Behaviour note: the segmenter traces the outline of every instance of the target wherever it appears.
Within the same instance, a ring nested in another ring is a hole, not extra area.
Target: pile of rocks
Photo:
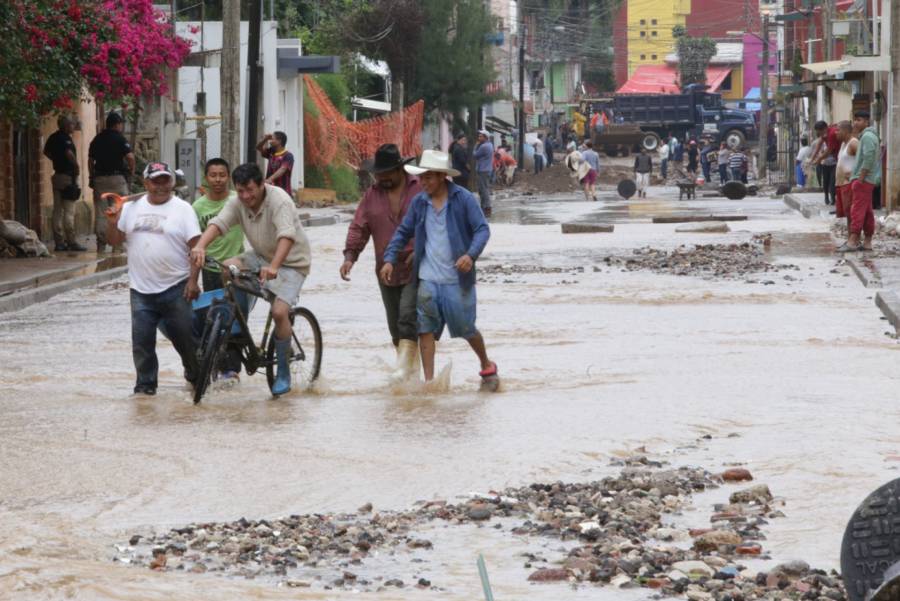
[[[610,266],[620,267],[624,271],[649,270],[653,272],[674,275],[690,275],[708,278],[741,279],[750,274],[782,271],[787,270],[796,271],[800,268],[794,264],[772,263],[766,260],[763,245],[754,240],[750,242],[727,244],[683,245],[671,251],[667,251],[648,247],[634,249],[632,254],[623,256],[611,255],[602,258],[601,263]]]
[[[145,538],[137,534],[118,549],[117,560],[159,570],[210,571],[248,578],[270,576],[289,586],[310,586],[309,572],[316,568],[329,569],[332,575],[321,583],[327,588],[346,587],[368,590],[405,586],[403,580],[387,576],[372,577],[372,583],[353,571],[376,552],[396,556],[391,560],[400,565],[402,556],[429,552],[434,544],[413,534],[418,526],[435,521],[451,524],[488,523],[502,529],[501,517],[521,520],[509,533],[522,537],[551,537],[570,542],[568,554],[551,561],[528,553],[525,564],[530,582],[565,582],[654,589],[663,596],[684,595],[694,601],[739,601],[754,599],[808,599],[822,601],[842,601],[846,598],[839,576],[811,569],[804,562],[788,562],[768,572],[758,572],[741,564],[749,558],[764,557],[762,528],[768,521],[782,516],[767,485],[758,484],[732,492],[729,503],[715,506],[708,525],[696,529],[679,528],[666,523],[666,515],[679,514],[691,504],[693,493],[753,479],[747,470],[736,468],[717,475],[700,468],[673,468],[640,455],[620,462],[620,474],[589,483],[542,483],[474,496],[461,504],[439,500],[419,503],[411,511],[373,513],[369,503],[354,514],[290,516],[284,519],[194,524]],[[414,586],[433,589],[431,582],[421,577]]]
[[[529,525],[525,530],[563,538],[577,537],[582,544],[572,549],[559,567],[542,567],[531,573],[529,580],[535,582],[561,581],[602,583],[621,588],[644,587],[658,590],[661,596],[685,595],[693,601],[740,601],[744,599],[819,599],[842,600],[846,598],[839,576],[819,570],[813,570],[804,562],[797,561],[781,564],[767,573],[747,568],[740,561],[765,555],[760,542],[765,538],[760,528],[770,520],[784,515],[772,506],[774,499],[766,485],[757,485],[732,493],[728,504],[716,505],[708,528],[682,529],[663,525],[662,514],[680,512],[688,502],[692,491],[715,487],[723,481],[738,481],[752,478],[747,470],[730,470],[716,477],[703,470],[683,468],[663,471],[624,470],[617,480],[603,482],[599,490],[589,485],[550,485],[542,489],[549,500],[540,505],[553,507],[538,514],[539,523]],[[531,556],[525,567],[534,567]]]

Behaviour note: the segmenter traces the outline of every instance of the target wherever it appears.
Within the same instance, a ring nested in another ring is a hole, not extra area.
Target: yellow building
[[[686,26],[686,17],[691,13],[691,0],[627,0],[627,20],[628,78],[632,75],[637,67],[643,65],[663,65],[667,55],[674,51],[674,38],[671,30],[677,25]]]

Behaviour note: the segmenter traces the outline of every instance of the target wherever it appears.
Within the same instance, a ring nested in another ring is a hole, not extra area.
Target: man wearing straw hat
[[[403,168],[413,158],[403,158],[396,144],[384,144],[377,149],[373,159],[365,162],[362,167],[374,176],[375,182],[366,192],[356,211],[348,230],[340,273],[343,280],[349,281],[350,271],[371,237],[374,245],[376,264],[376,277],[384,262],[384,252],[395,231],[405,216],[412,200],[422,190],[418,178],[407,174]],[[413,249],[411,243],[400,251],[398,268],[387,281],[379,284],[391,337],[397,350],[397,366],[390,379],[396,382],[405,380],[418,371],[417,319],[416,314],[416,281],[412,274]]]
[[[424,191],[414,198],[403,222],[399,225],[384,254],[385,263],[381,270],[382,280],[387,283],[400,259],[400,251],[415,237],[414,273],[418,278],[417,307],[419,342],[425,381],[434,379],[435,343],[446,325],[452,337],[462,337],[468,342],[480,361],[482,383],[497,382],[497,365],[488,358],[483,338],[475,325],[476,318],[475,263],[489,240],[490,230],[478,201],[470,192],[448,180],[448,176],[456,176],[460,173],[452,168],[449,154],[439,151],[425,150],[418,165],[405,165],[405,171],[419,177]]]

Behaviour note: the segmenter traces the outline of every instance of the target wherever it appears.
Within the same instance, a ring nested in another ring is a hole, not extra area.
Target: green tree
[[[480,0],[423,0],[426,21],[411,90],[413,98],[423,98],[428,109],[437,109],[460,120],[464,111],[477,112],[478,107],[490,99],[485,88],[496,76],[492,65],[488,35],[496,31],[496,24]]]
[[[406,88],[413,78],[421,44],[425,15],[421,0],[373,0],[369,2],[359,2],[341,18],[334,20],[329,29],[343,48],[355,51],[371,58],[385,61],[390,69],[392,90],[391,97],[393,111],[404,107]]]
[[[706,84],[706,71],[710,61],[716,53],[716,43],[707,36],[700,38],[687,35],[683,30],[677,31],[678,25],[673,30],[673,34],[676,38],[676,49],[679,61],[678,68],[680,84],[682,88],[690,84]]]

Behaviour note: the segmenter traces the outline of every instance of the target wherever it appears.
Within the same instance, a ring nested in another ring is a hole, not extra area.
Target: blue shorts
[[[475,326],[476,316],[476,294],[474,286],[466,291],[458,283],[450,284],[440,284],[424,280],[419,283],[417,295],[417,308],[418,330],[420,334],[434,334],[439,340],[445,324],[452,338],[470,338],[478,333]]]

